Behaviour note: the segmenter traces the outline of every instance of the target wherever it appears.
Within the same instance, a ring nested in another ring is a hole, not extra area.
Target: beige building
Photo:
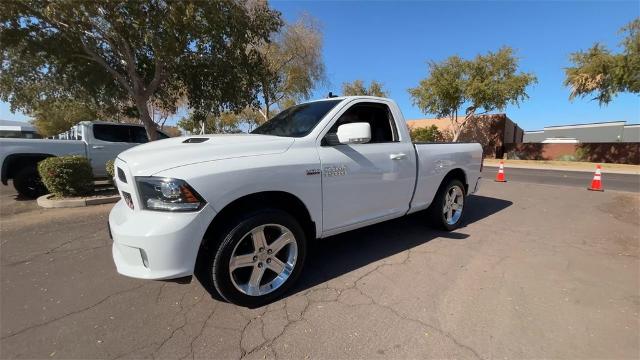
[[[505,145],[513,143],[522,143],[524,131],[504,113],[498,114],[489,114],[476,116],[469,121],[459,138],[459,142],[479,142],[483,147],[485,157],[495,157],[500,158],[504,155]],[[446,134],[451,132],[451,120],[447,118],[423,119],[408,120],[407,123],[410,128],[414,128],[429,127],[433,125],[437,126],[440,131]]]

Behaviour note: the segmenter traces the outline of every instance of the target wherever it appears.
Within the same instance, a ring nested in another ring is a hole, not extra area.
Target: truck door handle
[[[105,147],[101,145],[94,145],[93,144],[92,149],[102,149]]]
[[[399,160],[406,159],[407,155],[403,153],[396,153],[394,154],[390,154],[390,159],[393,160]]]

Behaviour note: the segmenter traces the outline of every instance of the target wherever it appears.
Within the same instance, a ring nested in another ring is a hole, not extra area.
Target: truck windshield
[[[306,103],[291,107],[281,112],[251,132],[251,133],[287,137],[302,137],[308,135],[324,116],[342,100],[326,100],[321,101]]]

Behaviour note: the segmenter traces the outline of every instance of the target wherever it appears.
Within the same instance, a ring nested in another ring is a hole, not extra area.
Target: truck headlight
[[[136,177],[136,181],[142,202],[143,208],[150,210],[165,211],[196,211],[202,208],[206,203],[198,193],[183,180],[170,178],[156,177]]]

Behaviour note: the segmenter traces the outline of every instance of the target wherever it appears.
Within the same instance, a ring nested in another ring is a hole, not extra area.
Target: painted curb
[[[104,204],[117,202],[121,197],[118,195],[105,196],[93,198],[80,198],[58,199],[52,199],[53,195],[51,194],[41,196],[37,198],[37,203],[40,207],[47,208],[62,208],[83,207],[87,206]]]
[[[550,167],[536,167],[518,164],[505,164],[505,169],[511,168],[514,169],[544,170],[558,171],[579,172],[589,173],[593,174],[595,167],[593,170],[585,169],[566,168],[549,166]],[[634,175],[640,175],[640,171],[632,171],[612,169],[603,169],[602,172],[604,174],[608,173],[611,174]],[[485,163],[484,167],[498,168],[500,164],[489,164]]]

